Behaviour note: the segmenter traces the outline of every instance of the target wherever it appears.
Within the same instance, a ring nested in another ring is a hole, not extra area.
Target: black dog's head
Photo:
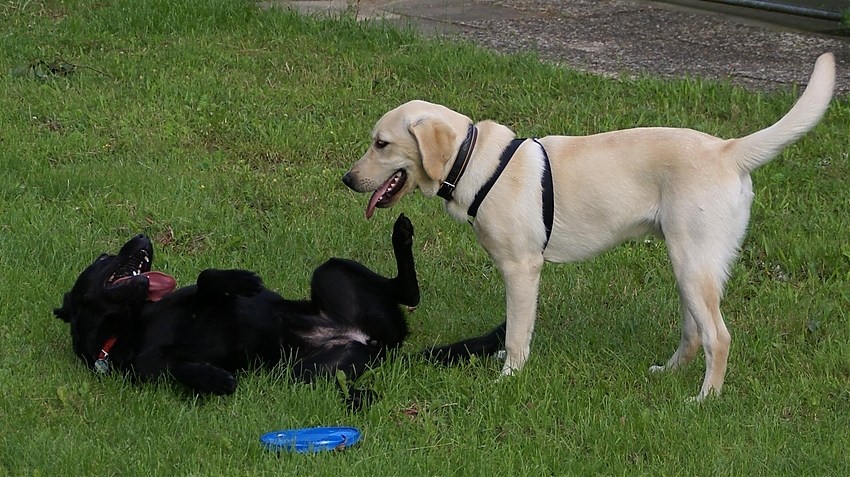
[[[153,247],[149,237],[138,235],[126,243],[117,255],[102,254],[81,273],[71,291],[64,295],[62,307],[53,310],[57,317],[70,324],[74,351],[83,361],[92,367],[106,341],[121,329],[129,326],[147,301],[156,301],[174,290],[176,283],[173,278],[163,273],[150,271],[153,260]]]

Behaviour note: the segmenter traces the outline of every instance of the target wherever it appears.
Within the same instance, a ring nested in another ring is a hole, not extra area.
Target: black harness
[[[453,166],[438,192],[439,196],[449,201],[453,199],[452,192],[466,167],[477,137],[477,129],[471,124],[467,136],[459,151]],[[540,148],[543,154],[544,166],[541,182],[542,188],[542,208],[546,237],[543,247],[544,251],[551,235],[554,215],[554,201],[553,182],[549,158],[543,145],[535,138],[531,138]],[[524,143],[529,138],[516,138],[503,150],[496,168],[492,175],[477,193],[467,212],[471,224],[477,214],[479,207],[502,173],[520,145]]]

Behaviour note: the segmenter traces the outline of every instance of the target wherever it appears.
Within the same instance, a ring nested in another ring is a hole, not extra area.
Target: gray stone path
[[[273,0],[259,3],[264,6],[290,7],[306,13],[338,15],[343,12],[354,12],[360,19],[380,20],[412,25],[424,33],[458,37],[500,52],[535,51],[545,60],[604,75],[628,75],[649,74],[664,77],[694,76],[723,80],[755,90],[788,89],[793,83],[804,84],[818,55],[826,51],[835,52],[838,63],[837,92],[845,94],[850,92],[850,38],[800,31],[722,12],[714,12],[661,2],[630,0],[416,0]],[[756,12],[755,17],[768,15]]]

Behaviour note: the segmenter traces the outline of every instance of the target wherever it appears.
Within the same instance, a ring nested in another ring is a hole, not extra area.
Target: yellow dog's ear
[[[454,147],[457,137],[454,131],[447,123],[431,118],[425,118],[417,121],[408,128],[416,139],[425,172],[432,179],[438,181],[443,179],[443,170],[455,152]]]

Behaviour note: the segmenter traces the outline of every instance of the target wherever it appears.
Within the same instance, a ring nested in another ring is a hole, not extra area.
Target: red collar
[[[97,359],[94,364],[94,368],[98,373],[105,374],[109,372],[109,353],[118,337],[112,336],[107,339],[102,348],[99,354]]]

